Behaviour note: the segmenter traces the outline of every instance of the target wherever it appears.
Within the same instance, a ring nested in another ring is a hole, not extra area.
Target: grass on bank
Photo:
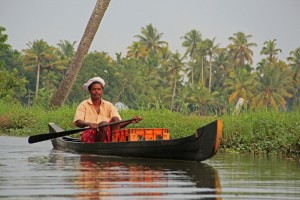
[[[123,119],[129,119],[136,114],[144,118],[140,123],[130,125],[131,128],[136,127],[152,128],[156,127],[163,128],[170,128],[171,138],[177,138],[189,135],[195,132],[196,129],[217,119],[222,119],[223,123],[223,136],[221,144],[221,150],[226,150],[240,152],[262,153],[292,155],[300,155],[300,112],[296,111],[290,112],[281,112],[262,110],[242,113],[238,115],[229,115],[202,117],[194,115],[185,115],[178,113],[171,112],[167,110],[127,110],[119,112]],[[76,128],[72,124],[73,116],[77,105],[67,106],[57,109],[51,110],[36,106],[30,107],[22,107],[21,105],[8,103],[0,102],[0,133],[7,135],[20,136],[27,136],[44,133],[48,132],[47,124],[51,122],[55,123],[67,130]]]

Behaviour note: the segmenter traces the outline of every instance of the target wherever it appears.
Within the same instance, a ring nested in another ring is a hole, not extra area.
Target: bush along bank
[[[300,153],[300,112],[281,112],[262,110],[242,113],[238,115],[209,116],[201,117],[194,115],[185,115],[164,109],[159,110],[128,110],[119,112],[123,119],[129,119],[136,114],[144,118],[140,123],[130,125],[131,128],[135,127],[152,128],[158,127],[163,128],[169,128],[171,134],[171,138],[177,138],[186,136],[195,132],[197,128],[209,123],[216,119],[221,119],[223,122],[223,134],[220,151],[232,151],[236,152],[260,154],[276,154],[291,157],[299,157]],[[55,123],[67,130],[76,128],[72,125],[72,121],[76,106],[65,106],[58,109],[50,110],[38,106],[28,107],[24,107],[20,105],[10,105],[7,103],[0,102],[0,131],[2,135],[21,136],[26,137],[32,135],[44,133],[48,132],[47,124],[51,122]]]

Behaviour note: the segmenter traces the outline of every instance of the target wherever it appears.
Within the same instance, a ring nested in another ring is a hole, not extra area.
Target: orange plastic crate
[[[141,141],[145,140],[145,134],[143,129],[127,129],[128,133],[127,137],[127,141]]]
[[[154,140],[154,135],[152,131],[150,130],[146,130],[145,133],[145,139],[146,141],[153,140]]]
[[[126,130],[128,130],[128,141],[134,141],[147,140],[145,141],[154,140],[160,140],[169,139],[169,134],[167,134],[165,133],[169,133],[169,130],[166,128],[131,128]],[[165,134],[165,137],[164,135]]]
[[[115,142],[134,141],[142,141],[147,140],[145,141],[154,140],[168,140],[169,138],[169,129],[165,128],[131,128],[127,129],[123,129],[115,131],[114,132],[112,135],[112,141]]]
[[[126,140],[126,138],[124,130],[115,130],[114,132],[113,130],[112,137],[112,142],[125,142]]]
[[[112,142],[119,142],[120,140],[120,131],[118,130],[113,132],[112,133]]]
[[[154,129],[153,133],[154,135],[154,140],[168,140],[169,138],[169,130],[165,128],[163,129]]]

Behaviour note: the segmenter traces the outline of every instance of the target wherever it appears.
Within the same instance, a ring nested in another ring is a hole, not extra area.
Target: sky
[[[183,36],[188,32],[195,29],[201,33],[203,38],[214,39],[221,47],[225,47],[231,42],[227,39],[237,32],[243,32],[247,35],[253,35],[249,42],[255,42],[258,46],[253,48],[255,64],[263,57],[259,55],[265,41],[277,39],[277,48],[283,49],[279,58],[285,61],[290,52],[300,46],[300,0],[295,0],[112,0],[104,16],[91,46],[90,51],[106,52],[115,59],[115,53],[121,53],[125,57],[127,49],[141,32],[141,28],[145,27],[151,23],[159,32],[163,34],[161,39],[168,42],[171,51],[183,54],[185,50],[182,46]],[[0,0],[0,26],[5,27],[8,35],[8,43],[15,49],[20,51],[28,47],[27,43],[42,39],[55,47],[61,40],[76,41],[76,50],[97,0]]]

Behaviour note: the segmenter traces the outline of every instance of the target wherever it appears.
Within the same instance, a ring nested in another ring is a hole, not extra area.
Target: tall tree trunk
[[[50,107],[59,107],[63,105],[69,94],[76,79],[81,67],[85,57],[87,54],[91,44],[98,29],[101,21],[110,2],[110,0],[97,0],[97,2],[88,23],[79,45],[76,53],[66,73],[64,78],[60,84],[56,92],[50,102]]]
[[[173,109],[173,105],[176,93],[176,87],[177,83],[176,85],[177,81],[176,82],[177,78],[175,75],[174,81],[173,92],[171,102],[171,106],[170,110],[172,111]]]
[[[40,66],[41,64],[39,59],[38,58],[37,67],[37,75],[36,84],[35,97],[35,101],[39,100],[38,99],[39,84],[40,78]]]
[[[194,73],[193,64],[192,60],[193,60],[192,57],[190,61],[192,64],[191,70],[192,84],[192,88],[194,88]]]
[[[204,84],[204,59],[202,55],[201,61],[202,59],[201,64],[201,82],[203,86]]]
[[[211,61],[212,63],[211,59],[212,61],[212,57],[210,54],[209,61],[209,87],[208,85],[209,89],[209,95],[211,93],[212,81],[212,65]]]

